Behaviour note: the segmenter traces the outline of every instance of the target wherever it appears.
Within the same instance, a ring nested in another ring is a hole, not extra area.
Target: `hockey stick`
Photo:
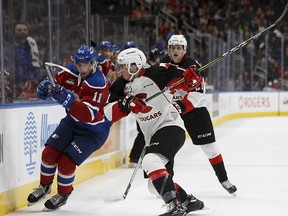
[[[68,71],[66,72],[72,73],[69,69],[63,66],[50,62],[45,62],[44,64],[49,78],[52,83],[53,87],[57,93],[58,91],[59,93],[59,89],[56,86],[56,81],[54,77],[54,73],[64,71]]]
[[[145,146],[142,151],[140,157],[134,170],[129,182],[127,187],[123,195],[123,199],[127,199],[126,198],[131,187],[132,183],[134,180],[137,172],[141,164],[143,159],[146,152],[146,150],[148,146]]]
[[[51,63],[45,62],[44,64],[49,78],[55,88],[56,84],[54,83],[56,82],[53,76],[53,73],[50,66]]]
[[[50,62],[45,62],[45,64],[44,62],[45,66],[48,76],[54,87],[56,86],[56,81],[53,75],[53,73],[57,70],[61,69],[63,71],[67,71],[71,73],[72,73],[69,69],[63,66]]]
[[[122,196],[122,197],[107,198],[106,197],[104,201],[107,202],[113,202],[125,200],[129,192],[133,182],[139,169],[143,159],[146,152],[146,150],[148,146],[146,145],[143,149],[141,153],[140,157],[135,168],[134,169],[134,170],[128,184],[124,193]]]
[[[167,91],[180,84],[186,79],[183,78],[179,80],[168,86],[167,86],[159,92],[145,99],[145,102],[147,102],[162,94]],[[166,68],[169,64],[169,66],[173,66],[177,68],[178,69],[185,71],[185,69],[178,66],[178,65],[170,63],[163,63],[167,66],[165,66]],[[162,64],[161,62],[160,65]]]
[[[264,29],[255,35],[244,41],[215,59],[203,66],[198,69],[197,72],[200,73],[211,66],[218,62],[229,55],[235,52],[260,36],[267,31],[274,27],[284,18],[287,13],[288,9],[288,3],[287,3],[280,17],[271,25],[265,29]],[[147,102],[162,94],[167,91],[181,83],[185,81],[184,77],[176,82],[166,87],[157,93],[149,97],[144,101]]]

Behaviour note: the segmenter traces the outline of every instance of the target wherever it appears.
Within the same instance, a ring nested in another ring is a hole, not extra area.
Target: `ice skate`
[[[183,206],[185,210],[186,208],[186,213],[192,212],[193,211],[200,210],[204,208],[204,203],[200,200],[196,198],[192,195],[188,195],[188,197],[186,201],[182,203],[182,207]]]
[[[235,185],[234,185],[228,180],[225,181],[221,183],[221,184],[224,189],[233,196],[236,197],[236,193],[237,189]]]
[[[33,189],[35,190],[30,194],[29,195],[27,199],[28,203],[28,206],[30,206],[36,203],[41,199],[44,199],[47,195],[48,194],[51,192],[51,184],[45,186],[39,185],[39,187]]]
[[[176,200],[173,200],[166,204],[167,208],[167,212],[163,214],[159,215],[160,216],[185,216],[186,214],[186,212],[182,205],[175,199]]]
[[[60,207],[66,204],[67,200],[70,195],[71,194],[64,195],[66,196],[61,196],[60,194],[56,194],[46,201],[44,205],[45,205],[45,208],[42,210],[46,212],[49,211],[51,211],[59,209]]]

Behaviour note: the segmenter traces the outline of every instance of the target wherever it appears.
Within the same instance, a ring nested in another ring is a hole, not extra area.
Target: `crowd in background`
[[[172,34],[177,33],[187,34],[190,31],[194,32],[207,33],[223,40],[227,42],[227,34],[229,30],[233,30],[243,35],[243,39],[246,40],[272,24],[277,20],[283,11],[286,2],[283,0],[262,1],[252,0],[225,0],[170,0],[145,0],[151,7],[149,11],[152,15],[158,15],[161,10],[168,14],[170,14],[177,18],[177,24],[165,19],[160,20],[159,29],[160,35],[154,46],[165,49],[165,45]],[[253,74],[255,83],[251,84],[251,75],[249,71],[251,58],[250,57],[250,49],[243,47],[244,69],[243,73],[238,75],[243,81],[242,90],[276,90],[281,89],[281,82],[287,86],[286,79],[288,79],[288,21],[284,19],[279,26],[273,31],[269,32],[268,50],[269,58],[265,58],[265,37],[263,36],[251,43],[250,48],[253,46],[253,59],[255,66]],[[150,15],[141,3],[132,9],[131,16],[138,17]],[[265,62],[268,61],[268,65],[267,86],[262,76]],[[284,38],[284,68],[281,67],[281,51],[282,53],[281,40],[282,35]],[[146,25],[143,28],[144,32],[148,31]],[[144,25],[141,22],[137,25]]]
[[[277,20],[281,14],[286,2],[283,0],[265,0],[261,1],[253,0],[152,0],[100,0],[98,1],[91,1],[91,14],[118,16],[129,16],[129,22],[130,26],[149,38],[148,43],[149,50],[143,50],[148,54],[151,49],[156,48],[161,51],[165,52],[168,40],[174,33],[186,35],[190,33],[206,33],[226,41],[227,39],[227,32],[231,29],[242,34],[244,41],[260,31],[266,28]],[[59,1],[58,10],[54,11],[54,15],[60,15],[54,17],[52,22],[65,27],[65,35],[59,33],[52,36],[53,40],[52,47],[54,54],[49,56],[47,38],[48,31],[46,23],[48,18],[44,0],[39,0],[37,4],[27,2],[26,6],[34,13],[27,13],[25,18],[28,30],[27,36],[31,36],[37,45],[38,51],[38,61],[39,65],[35,66],[38,72],[40,67],[39,77],[35,80],[41,80],[45,74],[43,67],[43,62],[50,61],[64,65],[71,61],[70,56],[80,44],[85,43],[85,39],[84,35],[85,29],[85,6],[82,1],[72,0],[67,4],[63,1]],[[269,32],[269,45],[268,50],[269,56],[268,60],[264,55],[265,51],[265,37],[261,37],[251,43],[250,48],[253,46],[253,60],[255,62],[255,72],[253,81],[258,83],[251,85],[251,72],[247,70],[251,60],[251,49],[243,48],[244,68],[243,73],[237,75],[244,83],[239,90],[268,90],[283,89],[283,83],[288,86],[288,51],[288,23],[285,18],[275,30]],[[12,40],[11,35],[17,34],[7,27],[12,23],[14,27],[21,22],[24,8],[21,5],[13,4],[13,19],[9,18],[7,11],[3,11],[3,22],[4,38],[6,50],[10,50]],[[265,83],[261,74],[267,61],[268,61],[268,71],[267,82]],[[281,42],[282,37],[284,37],[284,68],[282,68],[280,60],[282,51]],[[15,97],[21,96],[21,92],[11,93],[8,88],[7,92]],[[36,86],[32,83],[26,83],[28,89]],[[4,1],[4,9],[9,7],[9,2]],[[9,76],[10,71],[6,69],[5,75]],[[158,17],[158,25],[155,24],[155,17]],[[21,51],[15,49],[18,55]],[[190,49],[196,54],[197,50]],[[118,44],[121,48],[125,44]],[[101,38],[101,41],[106,40],[106,38]],[[17,58],[15,64],[19,63]],[[23,79],[20,84],[23,85]],[[141,42],[139,46],[141,49]]]

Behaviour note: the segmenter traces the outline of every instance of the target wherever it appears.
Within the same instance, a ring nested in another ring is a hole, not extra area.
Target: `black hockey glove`
[[[182,114],[181,113],[185,112],[186,108],[184,104],[179,100],[178,101],[174,101],[173,100],[172,105],[177,109],[178,113]]]
[[[131,95],[126,95],[126,96],[122,98],[118,101],[118,105],[122,113],[123,111],[124,113],[132,111],[132,112],[137,114],[138,113],[144,111],[147,106],[146,106],[145,102],[141,99]]]

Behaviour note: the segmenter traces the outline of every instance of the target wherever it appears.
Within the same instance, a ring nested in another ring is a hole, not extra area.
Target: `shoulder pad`
[[[89,87],[94,88],[101,89],[105,88],[107,84],[106,81],[106,80],[102,72],[98,69],[93,73],[84,81]]]
[[[190,58],[192,57],[187,57],[184,62],[181,63],[183,64],[179,65],[184,68],[193,67],[200,68],[201,66],[197,61],[197,60]]]
[[[160,63],[159,66],[161,67],[165,67],[166,69],[170,67],[170,64],[168,63]]]
[[[78,78],[79,72],[76,68],[74,63],[70,63],[65,66],[65,67],[69,69],[71,71],[72,75],[77,76]]]

